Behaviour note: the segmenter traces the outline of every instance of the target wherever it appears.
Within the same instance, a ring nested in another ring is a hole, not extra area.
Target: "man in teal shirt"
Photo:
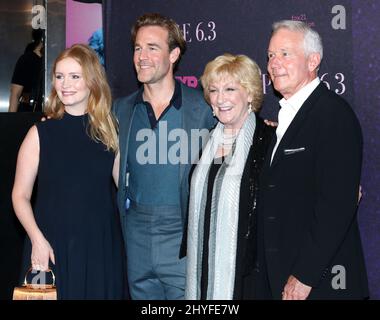
[[[115,101],[114,110],[119,122],[120,160],[118,201],[127,253],[128,277],[131,299],[183,299],[185,284],[185,258],[179,259],[179,253],[187,211],[189,187],[189,174],[191,166],[197,159],[201,147],[205,142],[208,131],[215,123],[210,107],[206,103],[201,92],[187,87],[174,79],[174,69],[186,47],[185,41],[179,27],[173,20],[158,14],[145,14],[137,20],[132,30],[132,40],[134,44],[134,63],[138,80],[143,84],[140,90],[127,97]],[[191,138],[203,130],[199,136],[204,138],[195,142]]]

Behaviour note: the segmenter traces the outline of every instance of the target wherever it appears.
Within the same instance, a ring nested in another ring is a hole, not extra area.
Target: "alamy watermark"
[[[342,5],[334,5],[331,10],[331,14],[335,14],[331,21],[331,25],[334,30],[340,30],[338,29],[346,30],[346,10],[344,6]]]
[[[46,8],[42,5],[34,5],[32,8],[32,13],[33,15],[31,24],[33,29],[42,29],[46,30],[47,22]]]
[[[332,278],[331,283],[333,289],[338,290],[346,289],[346,270],[344,266],[340,265],[334,265],[331,270],[331,274],[337,274]]]
[[[209,130],[205,129],[190,129],[190,137],[186,131],[186,130],[179,128],[168,130],[167,121],[160,121],[158,124],[158,130],[156,130],[145,128],[138,131],[135,137],[130,137],[139,144],[136,151],[136,160],[140,165],[149,164],[193,164],[198,162],[199,158],[199,153],[201,149],[205,144],[210,134]]]
[[[218,137],[211,135],[209,129],[190,129],[190,136],[187,131],[181,128],[177,128],[168,130],[167,121],[159,121],[157,129],[151,129],[147,128],[141,129],[130,139],[137,143],[136,152],[136,162],[141,165],[150,164],[170,164],[174,165],[181,164],[196,164],[199,160],[201,152],[204,148],[207,141],[211,144],[210,148],[215,151],[209,154],[209,158],[204,158],[203,162],[210,164],[218,160],[216,156],[218,148],[228,152],[232,150],[231,157],[227,157],[223,160],[231,166],[234,160],[238,162],[237,158],[244,156],[244,152],[241,150],[242,146],[236,146],[235,142],[238,136],[238,134],[223,133]],[[244,135],[244,128],[239,130],[239,135]],[[232,159],[232,155],[237,152],[236,156]]]

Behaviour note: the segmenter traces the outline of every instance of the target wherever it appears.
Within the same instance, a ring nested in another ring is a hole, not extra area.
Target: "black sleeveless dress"
[[[125,253],[120,224],[113,193],[112,171],[114,159],[114,153],[106,150],[105,146],[92,140],[87,133],[88,115],[75,116],[65,113],[61,120],[49,120],[37,124],[40,146],[40,156],[38,172],[38,186],[34,212],[37,223],[42,232],[53,248],[55,256],[55,266],[50,261],[50,266],[55,273],[58,299],[122,299],[126,297]],[[30,265],[31,245],[27,238],[24,259],[24,273]]]

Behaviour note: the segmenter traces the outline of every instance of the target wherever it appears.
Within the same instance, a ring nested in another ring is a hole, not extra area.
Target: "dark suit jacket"
[[[135,102],[138,91],[127,97],[116,100],[113,106],[113,111],[119,123],[120,168],[119,173],[118,196],[118,205],[121,219],[123,234],[125,234],[125,204],[127,197],[126,175],[127,169],[127,160],[129,135],[135,107]],[[189,149],[191,146],[191,130],[196,129],[209,129],[214,125],[215,121],[212,115],[211,107],[206,103],[200,90],[193,89],[181,84],[182,104],[182,127],[189,138],[188,143]],[[195,163],[195,160],[189,157],[199,156],[199,150],[189,150],[189,154],[188,162],[180,165],[180,173],[179,177],[180,183],[180,188],[182,221],[184,223],[187,210],[189,190],[188,184],[189,173],[192,163]],[[201,143],[205,143],[205,138]]]
[[[352,109],[341,97],[330,91],[321,83],[303,104],[281,140],[271,165],[270,160],[276,137],[272,141],[262,173],[262,181],[259,203],[258,239],[259,245],[259,256],[265,258],[272,295],[276,299],[281,299],[281,294],[289,276],[293,275],[303,283],[313,287],[309,299],[360,299],[368,296],[367,277],[356,215],[362,158],[362,137],[360,125]],[[261,268],[263,263],[259,261]]]

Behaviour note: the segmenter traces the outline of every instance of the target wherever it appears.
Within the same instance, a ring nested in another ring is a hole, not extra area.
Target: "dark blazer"
[[[247,299],[255,299],[254,284],[257,270],[257,266],[255,265],[256,257],[257,240],[256,236],[257,230],[257,224],[258,196],[260,188],[260,175],[268,149],[274,133],[274,128],[269,126],[265,125],[263,120],[257,116],[256,119],[256,126],[252,145],[246,161],[241,181],[239,203],[239,215],[237,245],[235,277],[234,296],[234,300]]]
[[[113,111],[119,123],[119,134],[120,164],[118,190],[118,195],[117,197],[123,232],[125,235],[125,213],[126,215],[125,205],[127,197],[126,175],[127,169],[127,159],[129,135],[135,107],[135,102],[138,91],[127,97],[121,98],[116,100],[113,106]],[[190,139],[191,135],[191,130],[196,129],[209,129],[214,125],[215,121],[212,115],[211,107],[206,103],[200,90],[193,89],[181,84],[182,106],[182,127]],[[199,156],[199,150],[189,150],[189,156],[188,163],[180,164],[180,173],[179,177],[180,183],[180,188],[182,221],[185,222],[185,216],[187,211],[189,188],[188,178],[191,165],[195,160],[189,157]],[[191,146],[191,140],[188,141],[189,149]]]
[[[321,83],[303,104],[281,140],[271,165],[270,160],[276,137],[272,140],[262,172],[259,202],[258,228],[259,256],[265,258],[272,295],[275,299],[281,299],[281,294],[289,276],[293,275],[303,283],[313,287],[308,299],[361,299],[368,296],[368,284],[356,214],[362,159],[362,135],[359,123],[352,109],[343,99],[328,89]],[[341,289],[333,286],[338,280],[337,276],[341,277],[339,281]],[[263,260],[259,259],[260,268],[263,268]]]

